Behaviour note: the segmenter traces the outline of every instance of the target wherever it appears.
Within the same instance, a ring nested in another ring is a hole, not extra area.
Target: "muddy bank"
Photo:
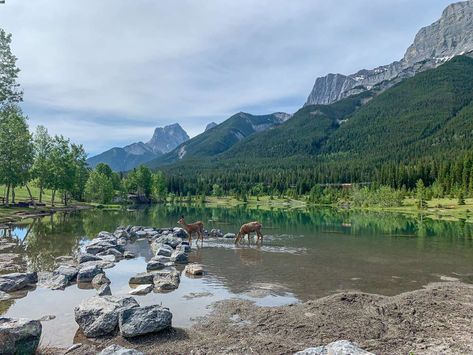
[[[129,341],[119,337],[104,339],[94,344],[87,340],[80,334],[76,335],[75,343],[82,342],[83,346],[71,352],[71,354],[91,354],[111,344],[117,344],[142,351],[147,354],[219,354],[226,353],[289,354],[313,346],[329,343],[336,340],[345,339],[355,342],[363,348],[378,354],[406,354],[412,351],[416,354],[430,354],[435,353],[450,354],[473,353],[472,321],[473,307],[473,286],[458,282],[431,284],[423,289],[390,297],[354,292],[342,293],[320,299],[299,304],[272,308],[258,307],[249,301],[237,300],[230,300],[217,303],[212,314],[199,322],[190,330],[174,329],[159,334]]]

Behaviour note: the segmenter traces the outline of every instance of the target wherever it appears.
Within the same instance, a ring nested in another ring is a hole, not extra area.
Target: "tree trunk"
[[[67,202],[68,198],[67,196],[67,192],[65,192],[64,195],[64,205],[67,206]]]
[[[39,198],[39,202],[42,203],[43,189],[42,185],[40,185]]]
[[[37,208],[35,199],[34,199],[30,189],[28,185],[26,183],[25,186],[27,190],[31,200],[33,204],[35,210]]]
[[[15,204],[15,193],[13,185],[12,187],[12,191],[11,189],[12,195],[12,204]]]
[[[8,183],[7,188],[6,195],[5,204],[8,208],[9,205],[9,200],[10,190],[10,186]]]
[[[56,190],[53,190],[52,193],[51,202],[51,206],[54,207],[54,203],[55,195]]]

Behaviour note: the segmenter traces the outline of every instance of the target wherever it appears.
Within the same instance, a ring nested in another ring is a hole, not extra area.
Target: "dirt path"
[[[129,341],[119,337],[103,340],[97,345],[86,345],[88,341],[78,334],[74,342],[82,342],[84,345],[70,354],[93,354],[98,350],[111,344],[117,344],[131,348],[135,348],[149,354],[290,354],[308,347],[326,344],[336,340],[345,339],[358,343],[361,347],[377,354],[407,354],[411,351],[416,354],[464,354],[473,353],[473,286],[457,282],[432,284],[423,289],[390,297],[359,293],[343,293],[300,304],[271,308],[258,307],[248,301],[232,300],[217,303],[212,314],[189,330],[175,329],[161,334]]]

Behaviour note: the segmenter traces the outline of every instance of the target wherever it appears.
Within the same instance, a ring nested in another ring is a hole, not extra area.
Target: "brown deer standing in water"
[[[193,242],[192,241],[192,235],[194,232],[197,233],[197,242],[200,238],[203,243],[203,231],[204,225],[202,221],[199,221],[189,224],[186,223],[183,214],[178,221],[178,224],[181,224],[186,231],[189,236],[189,243]]]
[[[250,241],[250,233],[255,232],[256,232],[257,238],[256,244],[257,243],[261,240],[261,244],[263,240],[263,236],[261,232],[262,225],[260,222],[254,221],[255,222],[250,222],[242,225],[235,239],[235,244],[236,244],[246,235],[248,235],[248,241]]]

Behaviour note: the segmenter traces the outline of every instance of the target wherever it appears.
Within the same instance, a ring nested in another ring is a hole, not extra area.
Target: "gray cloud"
[[[25,92],[25,111],[29,114],[31,125],[44,124],[54,133],[60,133],[84,144],[91,153],[115,145],[121,145],[137,140],[148,140],[155,126],[178,122],[192,135],[199,134],[210,120],[221,121],[235,112],[251,109],[255,113],[294,111],[303,104],[316,77],[331,72],[350,73],[362,68],[371,68],[401,58],[419,28],[436,20],[450,0],[297,0],[205,0],[158,1],[144,0],[124,1],[100,0],[69,1],[51,0],[6,0],[6,5],[0,5],[0,20],[4,29],[13,34],[13,50],[19,59],[18,64],[22,70],[20,80]]]

